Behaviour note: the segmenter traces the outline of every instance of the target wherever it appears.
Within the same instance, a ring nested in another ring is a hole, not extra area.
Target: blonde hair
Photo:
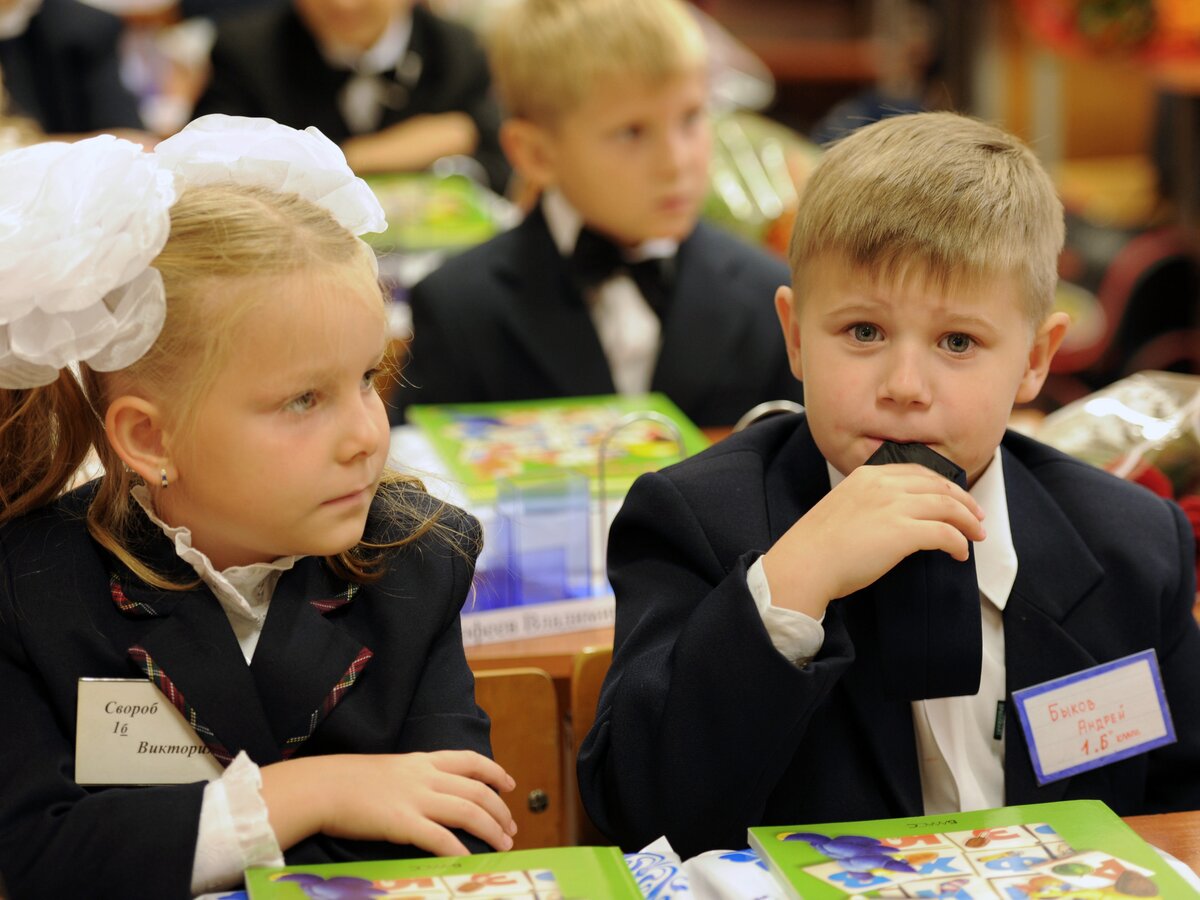
[[[549,126],[580,103],[600,80],[611,75],[633,75],[652,83],[681,74],[704,71],[708,54],[700,26],[680,0],[519,0],[502,8],[486,34],[490,66],[506,114]]]
[[[893,117],[859,129],[831,147],[803,187],[788,256],[797,300],[802,303],[805,271],[817,258],[831,254],[879,279],[903,278],[912,266],[941,287],[1002,275],[1015,277],[1033,325],[1040,324],[1051,311],[1057,278],[1057,259],[1064,240],[1063,209],[1048,175],[1030,149],[1001,128],[954,113],[934,112]]]
[[[337,269],[342,284],[379,296],[381,330],[384,326],[383,298],[369,248],[334,220],[327,210],[294,194],[281,194],[263,188],[212,185],[185,189],[172,208],[169,241],[153,263],[163,276],[168,311],[162,331],[149,352],[120,372],[100,373],[81,365],[82,385],[68,369],[51,386],[23,391],[0,391],[0,523],[49,502],[62,493],[90,447],[95,449],[105,471],[87,515],[91,535],[147,582],[167,589],[186,587],[167,582],[134,557],[126,547],[136,520],[129,491],[138,481],[104,437],[102,419],[109,402],[134,386],[164,410],[180,446],[194,446],[199,437],[192,429],[193,414],[228,360],[231,338],[243,318],[267,292],[253,288],[299,273]],[[388,471],[383,485],[408,485],[420,491],[384,490],[390,523],[399,524],[403,538],[383,545],[362,543],[326,560],[338,576],[365,583],[382,576],[380,550],[403,545],[439,527],[443,506],[425,502],[420,480]]]

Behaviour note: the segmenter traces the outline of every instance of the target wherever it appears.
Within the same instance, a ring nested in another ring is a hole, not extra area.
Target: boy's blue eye
[[[974,345],[974,341],[969,335],[962,333],[951,333],[942,339],[943,346],[952,353],[957,354],[965,353],[972,349]]]
[[[860,323],[853,326],[851,330],[852,335],[855,340],[861,342],[873,342],[879,340],[880,336],[879,330],[876,326],[866,323]]]
[[[312,409],[315,405],[317,401],[317,396],[315,392],[309,391],[292,399],[285,404],[285,410],[292,412],[306,412]]]

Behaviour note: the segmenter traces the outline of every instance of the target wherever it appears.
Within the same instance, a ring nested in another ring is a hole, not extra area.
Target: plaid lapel
[[[123,647],[133,664],[161,689],[223,765],[242,749],[261,765],[292,756],[353,687],[373,653],[347,633],[342,625],[324,618],[340,619],[360,588],[335,579],[319,558],[305,558],[280,579],[252,662],[248,667],[226,614],[204,584],[182,591],[163,590],[146,584],[118,560],[110,560],[109,592],[115,607],[129,620],[135,636]],[[188,584],[196,580],[194,571],[176,555],[169,541],[157,529],[142,533],[134,549],[138,559],[175,583]]]
[[[250,671],[267,714],[269,725],[284,759],[295,754],[356,684],[374,654],[347,627],[347,613],[360,588],[338,581],[319,558],[305,558],[279,580]]]

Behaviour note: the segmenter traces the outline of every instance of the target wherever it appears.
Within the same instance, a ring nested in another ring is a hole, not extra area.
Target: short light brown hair
[[[491,71],[506,114],[548,126],[583,101],[598,82],[611,75],[632,75],[653,83],[676,75],[704,71],[708,57],[701,27],[680,0],[518,0],[499,9],[486,35]]]
[[[824,156],[802,189],[789,255],[797,302],[803,302],[805,270],[818,258],[830,254],[878,279],[901,278],[914,266],[939,286],[974,282],[999,275],[1015,278],[1033,325],[1040,324],[1051,311],[1057,279],[1057,260],[1064,241],[1063,209],[1050,178],[1030,149],[1004,129],[954,113],[934,112],[893,117],[859,129],[834,145]]]

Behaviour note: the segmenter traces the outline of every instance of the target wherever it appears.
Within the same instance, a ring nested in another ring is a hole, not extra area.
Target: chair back
[[[570,687],[570,705],[568,713],[568,756],[574,778],[574,763],[581,745],[595,720],[599,697],[602,685],[611,663],[613,650],[611,646],[585,648],[574,655]],[[575,790],[573,815],[574,843],[582,845],[607,844],[612,843],[592,823]]]
[[[567,813],[564,792],[564,760],[558,699],[553,681],[546,671],[536,668],[511,668],[475,672],[475,701],[491,718],[491,741],[494,757],[516,781],[515,792],[504,795],[518,826],[513,849],[561,846],[570,843],[566,833]]]

